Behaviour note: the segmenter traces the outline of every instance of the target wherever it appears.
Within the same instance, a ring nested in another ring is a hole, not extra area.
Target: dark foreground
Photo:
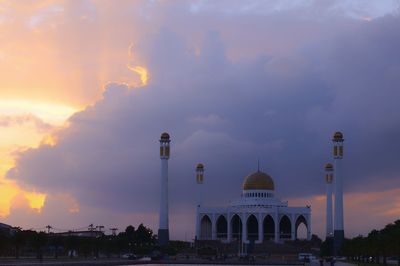
[[[34,259],[0,259],[0,266],[6,266],[25,265],[34,266],[45,265],[50,266],[55,265],[53,266],[72,265],[76,266],[99,265],[149,265],[147,264],[156,265],[163,265],[167,264],[172,265],[184,265],[182,264],[191,265],[195,264],[198,265],[265,265],[303,265],[305,264],[297,261],[270,261],[260,260],[252,261],[232,260],[220,261],[198,260],[182,260],[177,261],[173,260],[159,261],[142,261],[138,260],[116,259],[101,259],[97,260],[93,259],[45,259],[41,261]]]

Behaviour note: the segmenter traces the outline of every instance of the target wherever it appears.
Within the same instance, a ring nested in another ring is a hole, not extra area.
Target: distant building
[[[21,230],[17,227],[14,227],[10,225],[2,223],[0,223],[0,233],[2,233],[4,235],[8,236],[12,236],[17,232]]]
[[[105,234],[101,231],[95,230],[92,231],[88,230],[86,231],[70,231],[66,232],[54,233],[54,235],[64,236],[68,236],[85,237],[91,237],[96,238],[101,237]]]

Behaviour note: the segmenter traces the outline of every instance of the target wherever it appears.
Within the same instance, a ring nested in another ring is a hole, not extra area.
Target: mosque
[[[247,244],[251,243],[260,244],[267,240],[279,243],[285,240],[293,240],[297,239],[297,230],[300,224],[304,224],[307,229],[307,239],[311,239],[311,206],[295,207],[288,206],[288,202],[280,200],[275,194],[275,187],[274,182],[271,176],[258,170],[245,178],[243,183],[241,197],[231,202],[229,206],[223,207],[213,207],[203,206],[200,201],[197,207],[196,232],[196,240],[219,240],[226,243],[239,240]],[[197,183],[201,186],[203,182],[204,168],[203,164],[198,164],[196,168],[196,177]]]
[[[199,162],[196,168],[196,178],[199,194],[196,212],[196,234],[195,239],[201,241],[217,240],[223,243],[239,242],[245,244],[261,244],[267,242],[282,243],[288,240],[296,240],[298,236],[298,229],[301,224],[305,225],[307,232],[307,240],[311,239],[312,232],[311,227],[311,206],[293,207],[276,196],[274,180],[270,175],[259,170],[246,176],[243,183],[240,198],[232,201],[228,206],[218,207],[204,206],[201,200],[205,166]],[[326,238],[333,238],[335,255],[344,241],[343,212],[343,196],[341,166],[343,155],[343,134],[336,131],[332,139],[334,166],[330,163],[325,165],[326,197]],[[160,220],[158,235],[160,245],[166,245],[169,240],[168,209],[168,161],[170,157],[170,134],[163,132],[160,139],[161,181]],[[334,193],[334,209],[332,213],[332,198]]]

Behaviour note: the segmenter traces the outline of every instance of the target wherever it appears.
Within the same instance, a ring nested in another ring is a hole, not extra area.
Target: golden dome
[[[246,190],[274,190],[274,183],[272,178],[268,174],[258,171],[247,176],[243,184],[243,189]]]
[[[325,169],[328,170],[333,170],[333,165],[331,163],[327,163],[326,165],[325,163]]]
[[[166,132],[165,132],[161,134],[161,140],[169,140],[170,138],[169,134]]]
[[[198,163],[196,167],[197,170],[204,169],[204,165],[202,163]]]
[[[343,140],[343,134],[340,132],[338,131],[334,133],[333,140]]]

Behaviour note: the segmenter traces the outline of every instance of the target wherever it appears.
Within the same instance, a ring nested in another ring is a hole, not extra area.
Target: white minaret
[[[160,143],[160,148],[161,170],[161,191],[160,206],[159,221],[158,240],[160,246],[165,246],[169,241],[169,232],[168,213],[169,215],[168,206],[168,160],[170,156],[170,137],[168,133],[165,132],[161,134]]]
[[[200,240],[200,223],[199,210],[202,205],[202,188],[204,177],[204,165],[200,163],[196,165],[196,181],[198,185],[197,191],[198,191],[197,205],[196,212],[196,239]]]
[[[336,256],[339,251],[344,240],[344,229],[343,206],[343,188],[342,181],[341,164],[343,156],[343,143],[344,141],[342,132],[336,132],[333,137],[332,142],[333,140],[333,145],[334,167],[335,171],[334,178],[334,251]]]
[[[333,226],[332,205],[332,191],[333,171],[333,166],[330,162],[325,165],[325,171],[326,191],[326,238],[332,238],[333,236]]]

